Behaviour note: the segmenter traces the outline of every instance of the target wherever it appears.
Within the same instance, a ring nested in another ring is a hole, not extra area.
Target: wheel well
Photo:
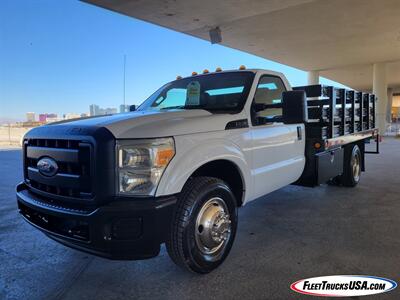
[[[206,176],[218,178],[224,181],[228,184],[236,198],[238,202],[238,206],[242,206],[243,202],[244,189],[244,185],[241,173],[238,168],[234,163],[227,160],[215,160],[207,163],[199,168],[193,173],[191,177]]]

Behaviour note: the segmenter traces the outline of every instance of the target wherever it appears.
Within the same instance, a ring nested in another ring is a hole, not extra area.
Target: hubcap
[[[196,243],[202,253],[209,255],[214,254],[226,244],[229,239],[231,232],[231,222],[227,206],[223,200],[219,197],[215,197],[210,199],[204,204],[199,213],[196,220],[195,237]]]
[[[352,158],[351,164],[352,164],[353,177],[356,182],[358,182],[360,178],[361,169],[360,164],[360,157],[358,153],[356,153]]]

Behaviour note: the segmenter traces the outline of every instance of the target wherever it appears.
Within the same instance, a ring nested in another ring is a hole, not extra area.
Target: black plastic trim
[[[225,128],[225,130],[236,129],[244,128],[248,128],[249,126],[248,120],[246,119],[238,119],[240,120],[236,120],[228,122]]]
[[[177,199],[175,195],[160,197],[137,198],[117,197],[110,199],[108,204],[81,211],[48,205],[45,200],[31,193],[23,182],[17,186],[17,199],[20,212],[26,221],[53,239],[69,247],[100,256],[112,259],[132,260],[150,258],[158,255],[162,243],[166,241],[169,235],[173,212]],[[60,223],[66,225],[80,223],[87,227],[83,238],[79,238],[60,232]],[[53,220],[53,225],[40,223],[41,217],[45,220]],[[132,229],[128,226],[137,226]],[[31,218],[33,214],[37,218]]]
[[[115,137],[107,128],[95,126],[78,126],[66,123],[62,124],[41,126],[30,130],[25,136],[24,149],[24,179],[30,190],[41,196],[60,201],[71,203],[86,203],[86,205],[97,204],[105,204],[109,199],[115,195],[115,175],[114,171],[115,161]],[[28,157],[33,156],[38,158],[44,156],[48,156],[60,161],[71,160],[76,160],[75,149],[68,149],[49,147],[36,147],[29,144],[31,140],[42,140],[73,141],[78,142],[78,166],[84,159],[85,163],[89,163],[81,154],[86,152],[90,158],[90,166],[86,176],[80,176],[80,174],[58,174],[52,177],[45,177],[38,173],[34,166],[28,167]],[[75,188],[73,194],[59,194],[43,189],[38,186],[31,184],[30,179],[34,178],[40,184],[47,184],[55,190],[59,187],[62,188]]]
[[[82,180],[79,175],[77,175],[58,173],[51,177],[43,176],[37,169],[30,167],[27,168],[28,177],[32,180],[39,181],[44,184],[51,185],[59,185],[63,187],[64,188],[79,188]]]
[[[39,147],[27,146],[27,154],[26,154],[28,158],[33,158],[38,159],[42,157],[46,157],[49,156],[57,161],[78,163],[79,162],[78,151],[77,149],[65,149],[55,148]]]

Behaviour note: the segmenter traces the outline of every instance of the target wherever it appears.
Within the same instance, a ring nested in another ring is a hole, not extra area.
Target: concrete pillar
[[[373,92],[377,97],[378,100],[377,105],[377,115],[376,113],[377,120],[377,124],[379,128],[379,132],[383,135],[386,131],[387,121],[386,123],[387,108],[387,104],[388,100],[387,93],[386,69],[386,63],[375,63],[373,66]]]
[[[393,122],[392,121],[391,114],[393,103],[393,90],[392,88],[388,88],[387,91],[387,100],[388,98],[387,106],[386,121],[389,123]]]
[[[312,71],[308,71],[307,77],[308,79],[308,85],[314,85],[319,84],[319,71],[313,70]]]

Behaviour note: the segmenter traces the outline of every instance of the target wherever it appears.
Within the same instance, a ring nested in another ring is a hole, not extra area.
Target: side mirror
[[[287,91],[282,93],[282,111],[283,123],[287,124],[306,123],[308,120],[308,115],[307,100],[305,91],[301,90],[294,91]]]
[[[264,110],[267,109],[267,105],[263,103],[253,103],[252,106],[253,111],[256,112],[256,113]]]
[[[130,113],[131,112],[136,110],[136,105],[130,105],[129,108]]]

